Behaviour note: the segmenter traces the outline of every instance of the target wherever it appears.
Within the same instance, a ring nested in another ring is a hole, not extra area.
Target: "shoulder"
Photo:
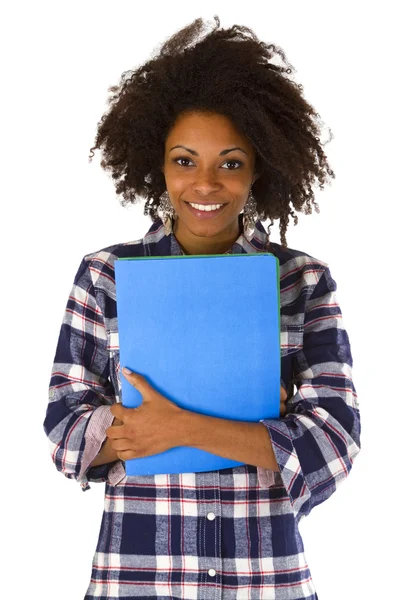
[[[332,281],[333,287],[335,284],[331,278],[328,264],[324,261],[304,251],[292,248],[284,248],[279,244],[270,242],[270,251],[279,259],[280,273],[280,281],[281,305],[291,306],[293,310],[299,310],[300,312],[305,309],[304,302],[309,299],[317,287],[319,283],[327,280]]]
[[[304,251],[292,248],[283,248],[283,246],[277,243],[271,242],[270,244],[272,253],[278,258],[281,272],[281,277],[292,273],[323,272],[329,268],[326,262]]]
[[[143,238],[132,241],[119,243],[108,246],[87,254],[83,257],[86,262],[103,261],[113,261],[119,258],[123,258],[133,256],[137,256],[141,255],[141,250],[143,246]]]
[[[76,278],[86,277],[90,279],[94,287],[109,288],[110,284],[115,284],[115,277],[114,262],[120,258],[125,258],[143,256],[143,238],[128,242],[119,243],[108,246],[87,254],[83,256]]]

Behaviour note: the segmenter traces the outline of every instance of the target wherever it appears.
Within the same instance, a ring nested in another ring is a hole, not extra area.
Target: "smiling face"
[[[254,173],[255,155],[252,145],[243,133],[237,129],[232,121],[224,115],[195,112],[181,114],[168,134],[165,144],[163,171],[171,203],[175,211],[174,235],[187,254],[215,254],[227,252],[239,235],[239,224],[238,217],[247,201],[251,186],[257,177]],[[200,204],[216,205],[223,204],[222,209],[204,213],[191,208],[188,202]]]

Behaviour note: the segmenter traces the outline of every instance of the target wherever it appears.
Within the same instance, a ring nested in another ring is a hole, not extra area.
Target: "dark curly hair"
[[[103,147],[102,169],[110,170],[116,183],[116,193],[123,195],[122,205],[137,202],[137,195],[146,198],[144,214],[150,216],[153,222],[160,218],[157,212],[161,194],[167,189],[162,167],[164,155],[164,143],[178,116],[184,112],[220,113],[230,118],[252,143],[256,155],[255,172],[262,174],[254,183],[252,188],[260,221],[269,218],[268,237],[275,218],[280,220],[280,239],[283,247],[287,249],[286,234],[290,214],[297,226],[298,219],[293,210],[307,214],[312,212],[311,202],[319,212],[312,189],[315,176],[319,181],[319,186],[322,190],[328,174],[335,179],[320,142],[320,116],[302,95],[303,86],[296,83],[287,76],[293,69],[281,48],[273,44],[264,44],[248,27],[235,25],[228,29],[220,29],[219,17],[213,16],[218,25],[200,41],[196,41],[204,26],[204,20],[199,18],[167,39],[161,46],[158,54],[136,70],[122,73],[119,86],[109,86],[108,91],[115,94],[107,100],[110,107],[98,124],[95,146],[91,150],[90,163],[93,156],[93,150]],[[278,53],[285,66],[274,65],[270,60]]]

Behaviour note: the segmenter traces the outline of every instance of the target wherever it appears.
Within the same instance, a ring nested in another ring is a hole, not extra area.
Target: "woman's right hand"
[[[284,387],[282,385],[280,388],[280,417],[284,417],[286,414],[286,407],[287,393]]]

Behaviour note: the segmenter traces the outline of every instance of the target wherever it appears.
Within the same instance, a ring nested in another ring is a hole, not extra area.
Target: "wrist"
[[[180,417],[180,438],[181,440],[180,445],[185,446],[196,447],[198,441],[198,435],[202,420],[207,419],[207,417],[199,413],[184,409],[183,408]]]
[[[119,459],[117,455],[117,451],[113,448],[111,444],[112,440],[106,438],[101,447],[99,452],[89,466],[92,467],[117,461]]]
[[[179,446],[189,446],[189,433],[188,429],[190,426],[190,416],[191,412],[185,409],[181,409],[178,415],[178,419],[177,420],[178,424],[178,428]]]

